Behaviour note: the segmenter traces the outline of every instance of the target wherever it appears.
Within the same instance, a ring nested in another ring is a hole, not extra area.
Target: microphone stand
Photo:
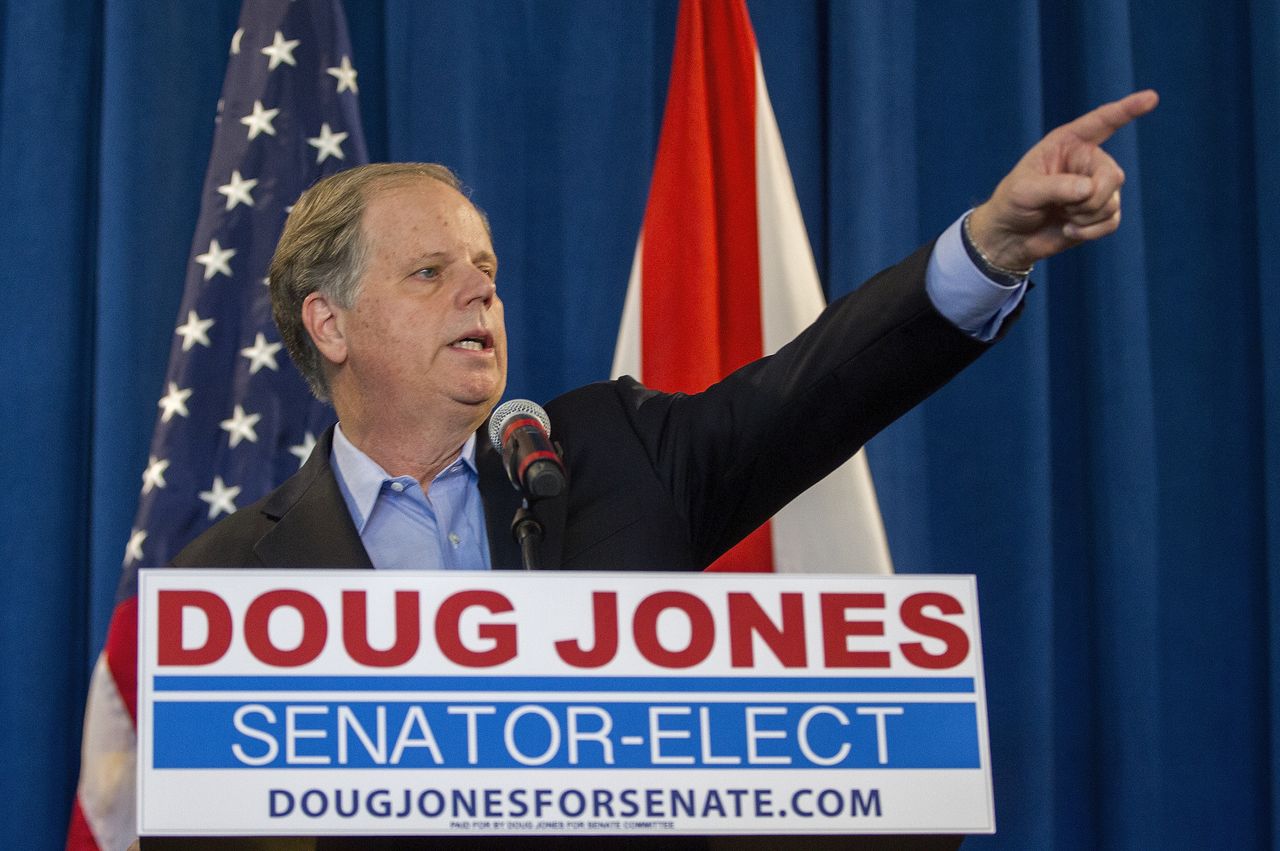
[[[538,544],[544,539],[544,528],[527,501],[516,513],[512,523],[512,533],[520,548],[524,569],[528,571],[541,570],[537,549]]]

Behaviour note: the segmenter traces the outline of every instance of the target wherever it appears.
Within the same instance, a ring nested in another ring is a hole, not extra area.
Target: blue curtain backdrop
[[[1012,848],[1277,847],[1280,573],[1280,1],[936,0],[750,0],[763,62],[827,293],[836,297],[936,233],[989,190],[1022,151],[1054,124],[1139,86],[1159,88],[1163,105],[1110,145],[1129,176],[1123,229],[1117,236],[1044,265],[1024,321],[995,352],[871,443],[870,456],[898,569],[979,574],[999,833],[967,845]],[[0,274],[3,278],[0,471],[2,597],[0,601],[0,751],[7,764],[0,802],[0,846],[59,846],[76,778],[80,718],[90,667],[105,632],[169,352],[237,1],[0,0]],[[349,0],[347,7],[372,158],[440,160],[459,170],[493,223],[512,338],[510,394],[541,399],[606,375],[658,136],[677,2]]]

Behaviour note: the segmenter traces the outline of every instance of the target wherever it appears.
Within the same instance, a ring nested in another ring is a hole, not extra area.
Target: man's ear
[[[341,365],[347,359],[347,347],[342,328],[344,320],[331,300],[321,293],[312,291],[304,300],[301,310],[302,321],[313,342],[322,356],[333,365]]]

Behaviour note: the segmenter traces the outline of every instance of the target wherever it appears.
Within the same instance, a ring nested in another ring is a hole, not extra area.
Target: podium
[[[976,591],[973,577],[917,576],[554,573],[520,574],[185,569],[141,572],[139,596],[139,822],[142,848],[392,848],[956,848],[967,834],[995,831]]]

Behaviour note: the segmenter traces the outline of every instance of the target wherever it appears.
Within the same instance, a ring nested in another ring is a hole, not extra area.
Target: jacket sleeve
[[[629,416],[656,471],[689,526],[691,546],[699,559],[709,563],[782,508],[785,504],[852,456],[866,441],[939,388],[991,346],[967,336],[936,311],[925,292],[924,277],[932,245],[928,245],[829,306],[812,325],[774,355],[749,364],[703,392],[690,395],[657,393],[628,378],[617,383]]]

